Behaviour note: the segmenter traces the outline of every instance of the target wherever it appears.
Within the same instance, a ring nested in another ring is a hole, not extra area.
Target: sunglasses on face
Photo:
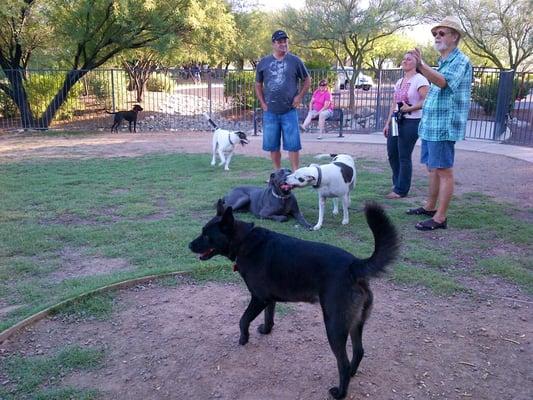
[[[318,86],[323,87],[328,86],[325,84],[321,84]]]
[[[449,33],[450,32],[439,31],[435,31],[437,32],[432,32],[433,37],[437,37],[437,34],[439,37],[443,37]]]

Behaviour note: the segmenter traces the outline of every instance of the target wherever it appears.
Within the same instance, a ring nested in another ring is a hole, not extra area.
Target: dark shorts
[[[267,111],[263,112],[263,150],[268,151],[279,151],[281,146],[281,138],[283,138],[283,150],[294,152],[301,150],[300,131],[299,133],[298,114],[296,109],[293,109],[283,114],[277,114]]]
[[[421,139],[421,163],[426,165],[428,169],[448,168],[452,168],[454,164],[455,149],[454,151],[455,141],[428,141]]]

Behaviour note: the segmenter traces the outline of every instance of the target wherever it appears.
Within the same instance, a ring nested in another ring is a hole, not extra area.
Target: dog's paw
[[[271,333],[272,329],[272,326],[268,326],[264,324],[261,324],[257,329],[260,334],[267,334]]]
[[[333,209],[332,214],[334,215],[338,215],[339,214],[339,210],[337,209]]]
[[[214,162],[213,160],[211,163],[211,166],[215,166],[216,164],[215,160]]]
[[[244,345],[248,342],[249,338],[249,335],[244,335],[242,333],[239,339],[239,343],[240,345]]]
[[[229,167],[226,166],[224,169],[225,171],[229,171],[230,170]]]
[[[339,388],[337,387],[333,387],[329,389],[329,391],[330,395],[335,399],[342,399],[346,396],[346,392],[341,392]]]
[[[344,218],[342,221],[342,225],[346,225],[350,222],[349,221],[348,219],[345,220]]]
[[[313,231],[317,231],[320,230],[322,225],[320,224],[318,224],[313,227],[312,228]]]

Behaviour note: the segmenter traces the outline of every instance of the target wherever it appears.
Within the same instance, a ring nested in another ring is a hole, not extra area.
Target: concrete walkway
[[[501,155],[533,163],[533,148],[503,144],[493,141],[478,139],[467,139],[456,143],[456,149],[470,151]],[[370,134],[346,134],[341,139],[335,134],[326,134],[321,141],[328,142],[342,142],[359,143],[386,144],[386,140],[381,131]],[[306,133],[302,135],[302,141],[320,141],[317,138],[318,133]],[[420,146],[420,141],[417,141],[417,146]]]

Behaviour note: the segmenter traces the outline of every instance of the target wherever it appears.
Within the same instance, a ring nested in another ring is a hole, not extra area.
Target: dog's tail
[[[359,262],[357,267],[352,270],[356,278],[357,277],[377,276],[386,271],[385,267],[391,263],[397,258],[399,251],[399,237],[396,229],[387,215],[381,206],[374,202],[368,202],[365,206],[365,215],[369,226],[374,236],[375,247],[373,253],[370,258],[363,260],[363,266]]]
[[[202,114],[204,115],[204,116],[215,130],[219,128],[217,124],[213,121],[207,113]]]
[[[106,113],[111,114],[117,114],[117,112],[111,112],[107,110],[105,110]]]

